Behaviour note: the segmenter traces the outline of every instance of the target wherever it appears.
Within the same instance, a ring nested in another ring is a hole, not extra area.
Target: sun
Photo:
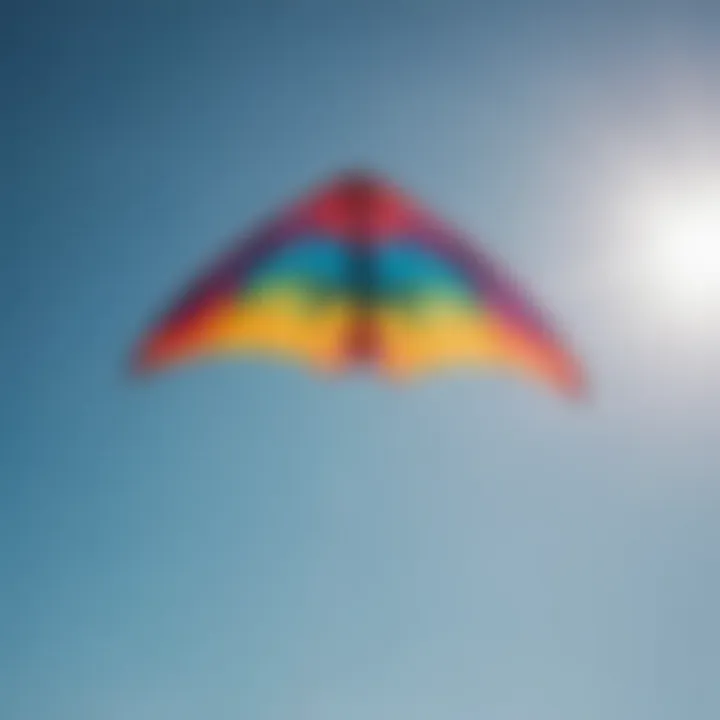
[[[656,259],[658,279],[677,301],[691,305],[700,311],[703,306],[720,302],[720,194],[716,197],[700,197],[668,199],[666,205],[659,208],[653,235],[656,239]]]
[[[707,178],[693,182],[682,176],[659,185],[656,181],[639,199],[633,210],[638,255],[635,259],[639,279],[660,310],[693,322],[712,318],[720,322],[720,179],[711,183]]]

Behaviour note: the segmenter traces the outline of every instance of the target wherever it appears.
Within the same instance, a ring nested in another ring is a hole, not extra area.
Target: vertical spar
[[[369,364],[376,360],[378,349],[377,333],[374,326],[373,309],[375,303],[376,281],[373,259],[372,217],[375,191],[371,178],[359,174],[351,180],[348,190],[348,203],[352,219],[350,243],[351,248],[350,273],[355,312],[349,330],[349,354],[354,361]]]

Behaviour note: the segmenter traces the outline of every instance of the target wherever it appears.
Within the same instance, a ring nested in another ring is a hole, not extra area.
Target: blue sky
[[[720,319],[717,307],[679,317],[658,292],[638,290],[636,238],[619,210],[644,172],[672,177],[720,166],[719,5],[709,2],[507,2],[500,7],[450,0],[205,2],[70,0],[3,3],[0,8],[1,152],[0,298],[4,309],[0,353],[0,714],[5,720],[244,718],[267,720],[527,719],[704,720],[720,716],[720,453],[718,446]],[[586,408],[572,407],[534,387],[472,372],[439,377],[402,391],[359,377],[331,383],[292,367],[225,362],[133,385],[122,372],[128,350],[150,318],[231,236],[324,176],[357,162],[385,172],[476,236],[526,280],[588,363],[596,397]]]

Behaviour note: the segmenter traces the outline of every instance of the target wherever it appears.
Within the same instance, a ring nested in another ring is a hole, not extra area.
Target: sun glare
[[[695,185],[680,183],[653,190],[639,204],[638,240],[641,248],[640,270],[648,284],[647,289],[652,292],[663,311],[677,313],[689,320],[701,320],[711,317],[720,318],[720,183],[705,183]]]

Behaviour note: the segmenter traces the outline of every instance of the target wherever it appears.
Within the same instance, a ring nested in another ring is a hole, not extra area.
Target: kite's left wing
[[[238,243],[197,281],[144,336],[134,358],[134,368],[141,372],[158,370],[186,362],[231,355],[276,357],[298,361],[319,369],[338,370],[348,363],[347,340],[351,333],[353,299],[347,291],[352,265],[349,250],[344,240],[343,213],[323,196],[311,194],[292,206],[278,218],[265,224]]]

